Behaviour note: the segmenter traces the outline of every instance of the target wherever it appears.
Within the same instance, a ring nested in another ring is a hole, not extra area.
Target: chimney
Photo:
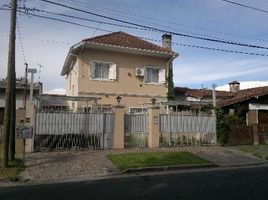
[[[239,92],[240,88],[240,83],[237,81],[233,81],[229,83],[229,88],[230,92],[235,92],[233,93],[238,92]]]
[[[163,34],[162,37],[162,47],[167,48],[165,49],[171,50],[172,48],[172,35],[168,34]]]

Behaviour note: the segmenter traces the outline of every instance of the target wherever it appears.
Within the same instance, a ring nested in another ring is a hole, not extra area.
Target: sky
[[[219,0],[167,0],[163,1],[147,0],[73,0],[50,0],[77,8],[103,15],[148,26],[151,26],[174,32],[215,39],[268,47],[268,14],[241,7]],[[87,27],[73,25],[46,19],[39,18],[18,13],[18,20],[16,44],[16,71],[18,78],[24,75],[24,62],[28,63],[30,68],[36,68],[41,71],[34,80],[43,82],[44,90],[60,92],[65,86],[65,78],[59,75],[70,47],[83,39],[108,33],[103,30],[96,30],[88,27],[98,28],[113,31],[123,31],[136,36],[157,40],[161,40],[162,32],[156,32],[145,30],[133,29],[57,16],[51,14],[27,10],[30,13],[67,20],[87,26]],[[212,83],[222,86],[234,80],[242,82],[249,81],[268,81],[268,56],[261,56],[223,52],[191,47],[189,45],[225,50],[268,55],[268,50],[244,47],[201,40],[173,35],[173,51],[179,53],[179,57],[174,62],[174,80],[175,86],[197,88],[205,87],[211,88]],[[19,7],[35,8],[58,13],[72,15],[83,18],[96,20],[119,24],[121,23],[90,15],[37,0],[20,0]],[[8,40],[10,13],[0,9],[0,78],[6,78],[7,64]],[[268,10],[268,1],[262,0],[233,0],[239,3],[243,3],[255,7]],[[9,4],[9,0],[0,0],[0,7],[5,8]],[[162,42],[154,42],[160,46]]]

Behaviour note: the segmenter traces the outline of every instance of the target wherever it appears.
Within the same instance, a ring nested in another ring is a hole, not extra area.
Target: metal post
[[[215,121],[214,131],[215,135],[215,143],[217,143],[217,138],[216,127],[217,121],[216,114],[216,110],[214,109],[213,108],[212,115],[214,117]],[[213,91],[213,107],[216,108],[216,90],[215,90],[217,86],[217,85],[213,83],[212,85]]]
[[[24,109],[26,109],[27,96],[27,92],[28,80],[27,81],[28,77],[28,65],[29,64],[25,63],[25,79],[24,94]]]
[[[216,89],[217,85],[213,83],[212,85],[213,93],[213,107],[216,107],[216,92],[215,87]]]
[[[37,73],[37,69],[31,68],[29,68],[28,70],[28,74],[29,72],[31,74],[31,78],[30,91],[30,102],[32,102],[33,98],[33,90],[34,78],[34,74]]]

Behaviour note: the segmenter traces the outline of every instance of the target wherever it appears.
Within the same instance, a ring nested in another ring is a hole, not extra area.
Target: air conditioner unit
[[[138,76],[144,76],[145,70],[144,68],[135,68],[135,75]]]

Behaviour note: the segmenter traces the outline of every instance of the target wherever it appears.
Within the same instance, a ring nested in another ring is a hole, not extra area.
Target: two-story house
[[[103,110],[110,110],[111,106],[117,104],[117,96],[121,97],[120,104],[125,105],[129,112],[138,112],[147,107],[153,98],[160,102],[167,101],[167,89],[166,78],[169,70],[172,69],[172,61],[179,55],[171,50],[171,35],[165,34],[162,37],[162,47],[139,38],[123,32],[116,32],[86,39],[85,39],[71,47],[68,54],[61,72],[61,75],[65,76],[67,81],[66,88],[66,96],[88,96],[101,97],[101,99],[88,105],[84,102],[69,102],[69,107],[74,110],[82,110],[86,108],[91,109],[93,106]]]

